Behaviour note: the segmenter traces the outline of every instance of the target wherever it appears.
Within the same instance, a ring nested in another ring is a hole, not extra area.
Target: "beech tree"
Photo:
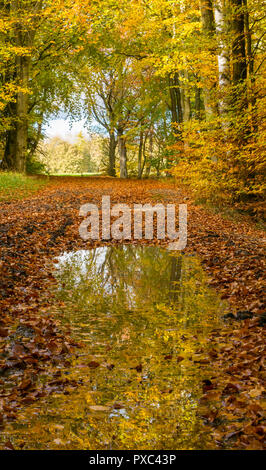
[[[129,177],[132,171],[140,177],[159,170],[154,162],[160,161],[160,171],[172,172],[176,176],[185,174],[188,182],[210,197],[212,193],[234,198],[247,194],[251,197],[259,197],[263,187],[263,163],[259,157],[263,145],[264,133],[262,126],[265,108],[263,100],[265,53],[264,41],[265,17],[261,12],[262,0],[174,0],[122,0],[118,3],[108,0],[99,2],[74,0],[35,1],[31,0],[0,1],[2,19],[0,25],[0,58],[1,167],[24,172],[27,160],[33,156],[42,137],[44,124],[63,109],[73,121],[85,114],[89,122],[98,121],[104,135],[108,135],[108,172],[110,176]],[[130,152],[130,170],[127,160]],[[160,140],[156,138],[160,128]]]

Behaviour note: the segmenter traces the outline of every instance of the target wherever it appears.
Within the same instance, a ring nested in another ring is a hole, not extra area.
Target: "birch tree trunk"
[[[214,0],[214,10],[215,16],[216,30],[218,41],[218,45],[219,49],[218,54],[219,87],[220,91],[219,108],[221,114],[223,115],[227,114],[228,110],[228,97],[230,82],[230,56],[226,36],[228,29],[226,10],[227,6],[227,0]]]

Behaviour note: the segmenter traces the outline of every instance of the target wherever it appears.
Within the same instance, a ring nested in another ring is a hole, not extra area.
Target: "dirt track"
[[[185,251],[197,253],[210,279],[210,283],[229,304],[227,313],[231,311],[238,319],[226,320],[224,330],[214,331],[210,339],[214,344],[215,353],[206,360],[213,361],[214,375],[213,382],[209,388],[203,387],[203,401],[213,401],[212,412],[203,418],[220,447],[226,447],[229,441],[231,448],[262,448],[263,436],[261,398],[263,383],[263,350],[264,344],[263,289],[264,255],[263,234],[246,223],[234,223],[193,204],[187,195],[170,183],[149,180],[142,182],[130,180],[123,181],[106,178],[55,178],[51,185],[33,197],[19,202],[0,203],[0,306],[1,312],[0,335],[1,368],[0,383],[4,385],[8,374],[8,388],[5,388],[1,398],[0,423],[15,418],[16,411],[44,394],[46,390],[34,390],[33,384],[29,380],[30,372],[38,372],[55,360],[67,360],[68,355],[75,352],[75,345],[71,339],[71,331],[67,336],[47,313],[52,300],[48,287],[54,282],[50,263],[60,252],[101,245],[102,241],[90,241],[86,244],[79,236],[78,228],[81,221],[79,210],[82,204],[92,202],[101,206],[101,195],[111,195],[111,203],[188,203],[188,245]],[[13,335],[19,326],[25,327],[24,333],[33,329],[37,339],[30,349],[23,345],[23,333],[18,341]],[[151,243],[166,245],[167,241],[155,240]],[[107,244],[117,244],[116,240],[110,240]],[[232,418],[226,419],[227,413]]]

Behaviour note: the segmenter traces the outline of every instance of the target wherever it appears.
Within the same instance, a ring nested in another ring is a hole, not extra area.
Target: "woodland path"
[[[0,204],[0,308],[1,312],[0,327],[0,388],[4,385],[7,372],[9,373],[9,385],[0,396],[0,425],[4,427],[9,420],[16,419],[17,411],[45,394],[47,390],[36,390],[29,376],[32,372],[37,373],[54,360],[66,360],[78,347],[71,338],[71,330],[67,336],[47,313],[52,302],[50,288],[55,282],[52,272],[52,260],[64,251],[69,251],[103,245],[100,241],[84,242],[79,235],[78,228],[81,221],[79,214],[80,205],[90,202],[101,205],[102,195],[111,195],[111,203],[188,203],[188,244],[185,253],[197,253],[209,278],[210,286],[214,287],[222,298],[228,301],[228,312],[232,312],[235,318],[225,319],[224,328],[213,331],[210,338],[214,346],[212,353],[202,360],[213,363],[214,376],[211,382],[203,385],[202,400],[207,403],[212,400],[211,410],[203,418],[217,445],[221,448],[227,447],[229,442],[231,448],[244,449],[263,449],[263,435],[261,397],[263,390],[263,365],[264,337],[263,292],[264,254],[263,232],[257,229],[248,221],[235,222],[224,218],[220,215],[194,204],[190,196],[171,182],[160,180],[121,180],[101,177],[89,178],[52,178],[50,184],[32,197],[19,201],[4,202]],[[30,349],[23,345],[23,334],[27,334],[34,329],[36,341]],[[14,333],[19,328],[22,333],[19,341],[14,340]],[[151,244],[166,246],[166,242],[155,240]],[[5,442],[3,448],[12,448],[12,442]],[[113,239],[104,244],[118,244]],[[57,386],[55,382],[53,389],[48,392],[53,393]]]

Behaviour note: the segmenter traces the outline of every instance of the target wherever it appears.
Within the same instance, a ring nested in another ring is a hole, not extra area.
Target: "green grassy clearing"
[[[18,173],[10,172],[0,172],[0,201],[4,201],[14,199],[21,199],[26,197],[38,191],[41,187],[45,186],[49,182],[49,178],[45,177],[23,175]]]

